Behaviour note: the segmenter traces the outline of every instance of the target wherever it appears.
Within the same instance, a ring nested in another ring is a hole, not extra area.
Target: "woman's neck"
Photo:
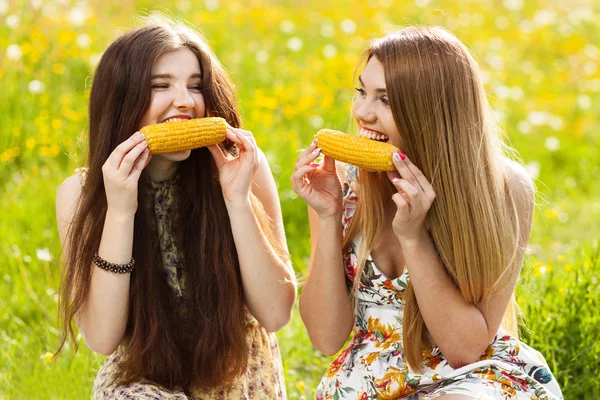
[[[175,177],[177,171],[179,166],[179,162],[166,159],[162,157],[153,157],[146,167],[146,170],[150,179],[155,182],[160,182],[172,179]]]

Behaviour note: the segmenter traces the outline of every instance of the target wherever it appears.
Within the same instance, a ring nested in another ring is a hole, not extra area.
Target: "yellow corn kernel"
[[[391,157],[393,152],[399,152],[398,148],[390,144],[373,140],[366,137],[351,135],[342,132],[326,129],[321,129],[315,136],[318,141],[318,146],[325,155],[339,161],[354,165],[360,168],[379,171],[391,171],[395,170]]]
[[[225,119],[216,117],[209,117],[205,118],[196,118],[182,121],[168,122],[145,126],[140,131],[144,134],[150,153],[155,154],[167,153],[194,149],[220,143],[225,140],[227,127]]]

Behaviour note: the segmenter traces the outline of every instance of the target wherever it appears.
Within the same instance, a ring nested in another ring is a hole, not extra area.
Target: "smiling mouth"
[[[367,137],[369,139],[382,142],[386,142],[389,141],[389,137],[381,133],[369,130],[365,128],[361,128],[359,132],[359,135],[363,137]]]
[[[168,118],[161,122],[161,123],[174,122],[187,120],[192,119],[191,117],[183,118],[182,118],[178,116],[174,117]]]

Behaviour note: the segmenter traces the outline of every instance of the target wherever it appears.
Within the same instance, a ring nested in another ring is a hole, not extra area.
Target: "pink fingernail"
[[[312,154],[314,155],[318,155],[321,150],[322,149],[318,148],[314,150],[313,150]]]
[[[317,141],[316,137],[312,142],[311,145],[312,146],[316,145]]]
[[[317,167],[318,167],[321,165],[317,163],[311,163],[310,166],[314,168]]]
[[[406,159],[406,155],[401,152],[398,152],[400,157],[401,157],[402,160],[405,160]]]

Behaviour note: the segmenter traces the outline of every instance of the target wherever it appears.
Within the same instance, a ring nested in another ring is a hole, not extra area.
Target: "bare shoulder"
[[[523,165],[515,161],[508,159],[504,159],[504,163],[506,174],[506,181],[507,187],[521,215],[532,215],[535,202],[535,184]]]

